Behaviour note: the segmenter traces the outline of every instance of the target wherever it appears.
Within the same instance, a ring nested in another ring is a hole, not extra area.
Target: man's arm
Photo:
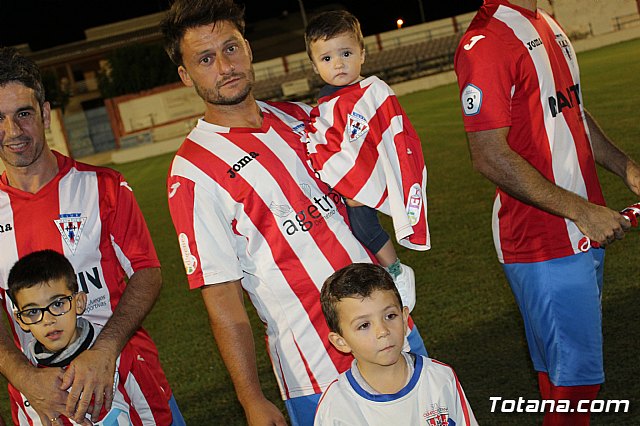
[[[507,142],[509,127],[468,133],[469,147],[474,168],[503,190],[521,201],[553,214],[572,220],[587,237],[604,245],[624,237],[624,231],[630,228],[629,222],[619,213],[608,208],[591,203],[587,200],[550,182],[525,160],[510,148]]]
[[[640,167],[611,141],[596,122],[588,111],[585,110],[586,118],[591,138],[594,155],[596,162],[621,178],[629,188],[633,192],[640,197]]]
[[[67,393],[60,388],[63,372],[58,368],[37,368],[31,365],[26,358],[16,347],[4,326],[0,326],[0,371],[10,383],[18,389],[26,398],[39,415],[43,425],[51,425],[50,419],[56,418],[61,414],[67,414],[66,405]]]
[[[202,289],[202,296],[208,313],[210,324],[218,349],[230,375],[238,398],[244,409],[249,425],[286,425],[284,417],[277,407],[266,398],[261,389],[258,376],[254,343],[250,322],[244,307],[243,295],[240,281],[232,281],[225,283],[206,286]]]
[[[94,421],[98,418],[103,402],[107,412],[110,408],[113,396],[113,383],[116,359],[135,331],[141,326],[144,319],[151,310],[160,292],[162,284],[161,272],[159,268],[145,268],[137,271],[132,275],[114,312],[97,338],[93,346],[78,356],[71,364],[65,374],[62,388],[66,389],[71,386],[67,401],[67,412],[75,413],[74,418],[76,422],[80,422],[88,411],[92,396],[95,398],[91,414]]]

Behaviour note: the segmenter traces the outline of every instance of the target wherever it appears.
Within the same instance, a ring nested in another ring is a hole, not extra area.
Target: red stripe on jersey
[[[460,402],[464,414],[465,424],[470,425],[470,419],[469,408],[463,391],[460,383],[454,370],[452,369],[453,374],[455,379],[457,394],[458,392],[458,398]]]
[[[265,102],[266,104],[274,107],[298,120],[303,121],[303,122],[309,120],[309,115],[307,111],[299,104],[291,102]]]
[[[317,302],[320,293],[296,253],[282,234],[277,232],[262,236],[269,239],[269,245],[280,270],[291,289],[302,304],[319,336],[328,336],[329,330],[321,311],[321,306]],[[257,144],[266,148],[260,151],[260,157],[267,160],[259,162],[265,167],[275,165],[267,169],[272,176],[278,176],[279,183],[288,189],[289,202],[294,209],[302,214],[309,206],[295,207],[308,199],[298,184],[289,174],[277,156],[251,134],[240,137],[237,133],[232,136],[220,135],[246,152],[251,152]],[[350,257],[336,236],[331,232],[325,232],[328,227],[322,227],[316,224],[308,231],[315,241],[323,239],[333,240],[330,245],[333,249],[331,253],[325,253],[325,257],[335,270],[339,269],[350,262]],[[212,152],[187,139],[183,147],[189,150],[189,160],[200,170],[214,169],[226,170],[231,166]],[[257,229],[281,228],[265,201],[256,197],[251,205],[244,205],[244,211]],[[224,177],[208,175],[209,177],[225,188],[233,199],[241,200],[244,193],[253,191],[251,185],[238,174],[234,179],[234,185],[226,185],[221,181]],[[327,341],[322,342],[337,369],[344,368],[344,357]],[[323,244],[319,243],[317,247],[322,248]],[[322,218],[317,220],[326,221]]]
[[[457,395],[458,393],[458,399],[462,408],[466,425],[470,425],[470,419],[469,408],[466,402],[466,398],[465,397],[464,392],[455,372],[451,366],[438,360],[432,359],[431,360],[434,364],[438,364],[446,367],[450,369],[452,373],[455,380]]]
[[[190,289],[200,288],[204,280],[202,266],[200,262],[194,262],[190,259],[184,257],[193,255],[195,259],[200,259],[199,251],[197,241],[193,238],[187,237],[196,235],[193,208],[195,198],[195,194],[194,190],[195,186],[194,182],[181,176],[176,175],[172,176],[170,175],[167,182],[168,184],[169,198],[175,196],[182,201],[178,203],[169,202],[169,207],[172,217],[179,218],[181,229],[178,239],[181,254],[183,257],[183,265],[188,264],[195,269],[187,271],[188,282]],[[174,219],[174,223],[179,220]]]
[[[47,232],[43,229],[42,232],[32,232],[33,219],[32,215],[35,210],[40,217],[45,216],[45,219],[55,226],[55,220],[59,219],[60,208],[57,187],[60,180],[58,176],[38,193],[32,196],[23,196],[20,198],[28,198],[29,202],[25,204],[24,200],[16,200],[16,194],[10,194],[11,204],[16,210],[13,211],[14,230],[19,259],[33,252],[46,249],[51,249],[63,254],[62,239],[60,232]]]

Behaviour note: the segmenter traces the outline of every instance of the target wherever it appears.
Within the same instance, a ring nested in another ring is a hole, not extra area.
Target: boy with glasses
[[[93,324],[80,316],[85,310],[87,303],[86,293],[78,291],[78,283],[74,269],[66,257],[53,250],[41,250],[22,257],[11,269],[8,279],[8,293],[15,306],[14,317],[22,330],[32,334],[33,338],[25,348],[26,355],[33,364],[40,367],[67,367],[73,359],[92,345],[100,330]],[[114,383],[114,398],[111,411],[102,410],[98,424],[106,426],[128,424],[154,425],[171,423],[171,413],[164,390],[157,381],[143,358],[131,344],[127,344],[118,358]],[[30,405],[27,400],[21,400],[23,410],[28,410]],[[61,416],[51,422],[68,423]]]

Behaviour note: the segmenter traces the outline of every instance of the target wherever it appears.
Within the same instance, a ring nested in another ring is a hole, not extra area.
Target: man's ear
[[[250,44],[247,39],[244,39],[248,52],[251,62],[252,64],[253,60],[252,49],[251,50]]]
[[[76,314],[81,316],[84,312],[86,308],[87,301],[87,297],[86,293],[82,292],[78,292],[75,297],[76,297]]]
[[[193,87],[193,83],[185,67],[181,65],[178,68],[178,73],[184,85],[188,87]]]
[[[50,128],[51,120],[51,107],[49,102],[45,101],[42,107],[42,113],[43,121],[45,129],[49,129]]]
[[[406,306],[405,305],[402,309],[403,320],[404,324],[404,328],[405,336],[408,330],[408,326],[409,308]]]
[[[22,330],[27,333],[30,333],[30,329],[25,325],[21,322],[17,314],[17,310],[13,310],[13,315],[15,320]]]
[[[339,334],[335,332],[330,332],[328,336],[329,341],[333,344],[333,346],[341,352],[346,353],[350,353],[353,351],[352,350],[343,337]]]

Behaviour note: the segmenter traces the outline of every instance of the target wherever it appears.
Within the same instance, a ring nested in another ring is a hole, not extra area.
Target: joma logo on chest
[[[256,152],[251,152],[246,155],[238,160],[227,172],[230,178],[235,178],[240,170],[246,166],[257,157],[260,155]]]

